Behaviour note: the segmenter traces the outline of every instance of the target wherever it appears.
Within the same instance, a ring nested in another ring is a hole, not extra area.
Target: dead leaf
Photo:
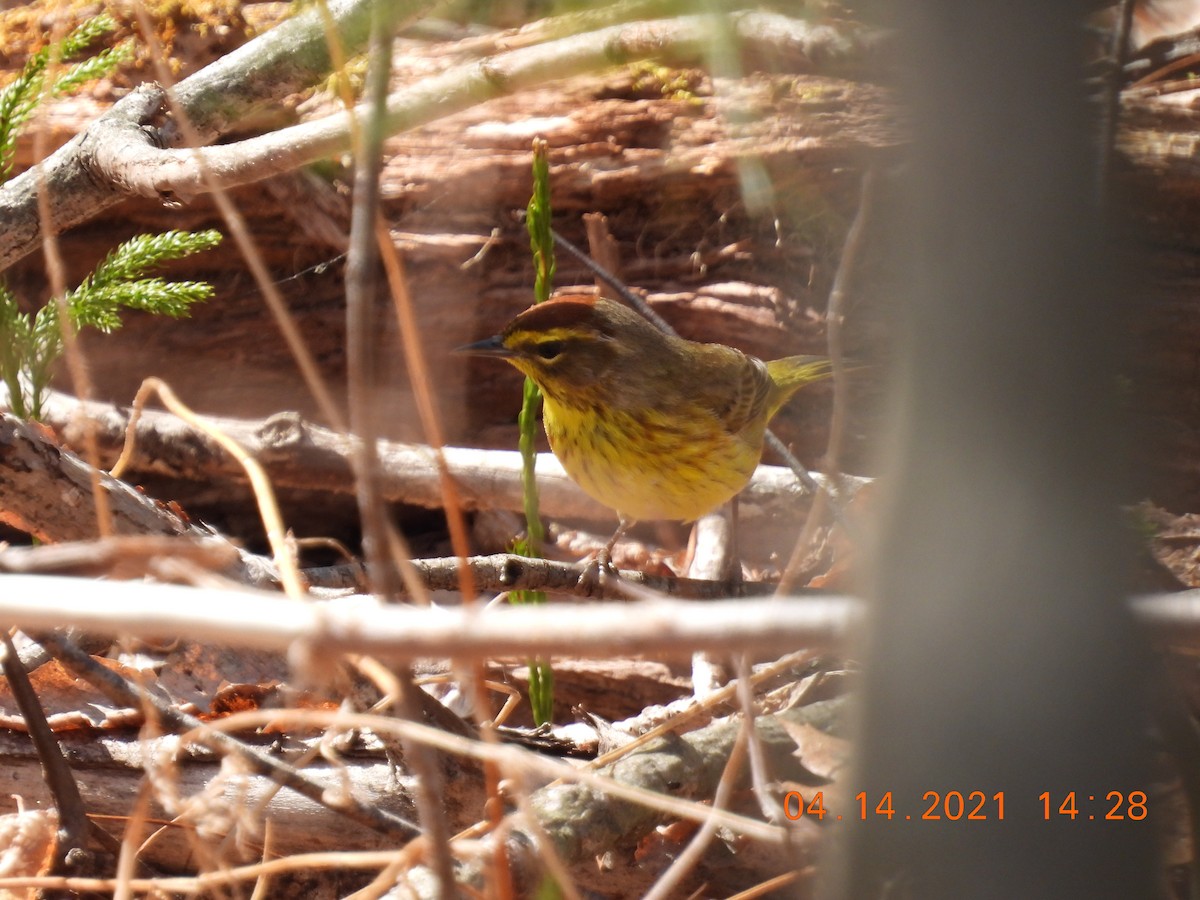
[[[794,754],[801,762],[804,767],[815,776],[828,782],[835,781],[839,773],[848,764],[850,752],[850,741],[827,734],[806,723],[793,723],[782,718],[783,726],[796,743],[797,749]]]

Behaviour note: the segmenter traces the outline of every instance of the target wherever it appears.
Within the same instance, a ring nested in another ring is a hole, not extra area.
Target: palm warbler
[[[544,425],[551,448],[567,473],[589,496],[617,511],[621,524],[600,557],[604,566],[617,539],[635,520],[694,520],[727,502],[747,484],[761,457],[765,429],[773,416],[800,387],[831,374],[826,357],[794,356],[765,362],[723,344],[695,342],[663,333],[637,312],[611,300],[571,298],[537,304],[514,318],[499,335],[459,349],[462,353],[503,358],[533,380],[544,394]]]

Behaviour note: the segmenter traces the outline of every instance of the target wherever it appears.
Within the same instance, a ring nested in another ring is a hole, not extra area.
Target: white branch
[[[31,631],[72,624],[94,632],[157,639],[188,635],[190,639],[234,646],[286,651],[300,641],[327,654],[355,652],[396,660],[447,657],[481,659],[507,656],[588,657],[705,650],[782,652],[800,647],[840,645],[861,616],[859,603],[845,597],[765,600],[737,600],[695,603],[665,600],[624,603],[447,609],[382,606],[365,597],[299,603],[268,592],[217,590],[135,582],[112,582],[54,576],[0,575],[0,621]]]
[[[101,633],[160,639],[186,634],[193,640],[284,651],[301,641],[321,648],[322,653],[358,652],[396,660],[450,657],[479,659],[508,656],[562,656],[593,657],[701,650],[793,650],[799,647],[842,646],[865,614],[860,601],[843,596],[702,602],[659,600],[639,602],[480,608],[429,608],[382,606],[363,596],[301,604],[268,592],[202,589],[160,584],[100,581],[56,576],[0,575],[0,621],[31,630],[73,625]],[[1191,645],[1200,641],[1200,590],[1139,598],[1130,603],[1137,619],[1162,639]]]

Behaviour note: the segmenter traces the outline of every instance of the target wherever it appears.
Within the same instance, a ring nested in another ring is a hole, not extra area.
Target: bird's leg
[[[611,561],[611,554],[616,543],[636,522],[632,520],[620,515],[619,525],[612,536],[600,550],[595,557],[586,564],[578,582],[585,594],[591,594],[608,578],[619,578],[619,574]]]
[[[597,559],[601,569],[607,569],[616,575],[616,571],[611,562],[611,555],[617,541],[636,523],[632,520],[620,515],[618,527],[605,545],[597,555]]]

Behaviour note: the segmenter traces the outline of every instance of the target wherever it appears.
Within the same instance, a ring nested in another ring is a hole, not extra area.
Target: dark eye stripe
[[[564,341],[552,340],[539,343],[533,348],[534,354],[544,360],[550,360],[560,355],[564,347]]]

